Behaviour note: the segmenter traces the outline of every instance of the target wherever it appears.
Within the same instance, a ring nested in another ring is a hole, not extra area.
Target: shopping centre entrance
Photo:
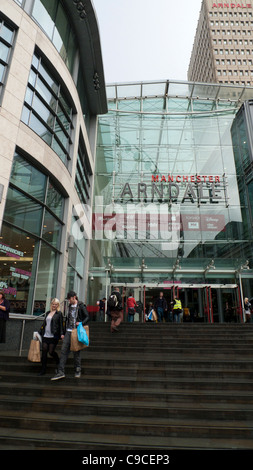
[[[170,307],[174,299],[180,299],[182,304],[183,312],[181,319],[182,322],[200,322],[211,323],[234,322],[239,323],[244,322],[241,293],[240,288],[237,284],[176,284],[172,285],[148,283],[150,284],[128,283],[115,283],[108,286],[109,293],[113,287],[119,287],[121,293],[123,298],[123,307],[125,318],[127,318],[126,300],[131,293],[139,305],[138,311],[139,315],[135,315],[135,321],[146,322],[145,316],[162,291],[168,306],[168,314],[164,317],[163,321],[172,321],[172,316],[170,313]]]

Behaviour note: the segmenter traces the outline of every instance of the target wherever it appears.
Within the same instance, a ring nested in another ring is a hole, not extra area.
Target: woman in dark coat
[[[6,322],[9,318],[10,305],[8,300],[5,297],[5,296],[4,292],[0,292],[0,343],[5,343],[6,341]]]
[[[40,375],[44,375],[46,372],[47,358],[47,354],[54,358],[57,367],[59,363],[59,358],[57,353],[55,350],[59,340],[63,335],[63,316],[60,310],[60,304],[58,299],[53,299],[50,306],[50,311],[46,312],[45,318],[39,332],[42,337],[42,356],[41,360],[42,364]]]

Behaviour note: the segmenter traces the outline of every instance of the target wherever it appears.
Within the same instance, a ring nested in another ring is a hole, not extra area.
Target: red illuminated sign
[[[250,4],[246,4],[232,3],[213,3],[212,8],[243,8],[241,9],[248,8],[252,8],[252,5]]]

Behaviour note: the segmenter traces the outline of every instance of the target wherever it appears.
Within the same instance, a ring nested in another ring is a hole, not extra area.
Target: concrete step
[[[214,391],[222,390],[225,392],[231,390],[241,390],[242,388],[246,391],[253,391],[253,379],[235,378],[226,378],[210,377],[187,377],[178,375],[177,377],[171,377],[169,374],[164,377],[153,377],[151,371],[149,377],[107,375],[99,376],[86,374],[81,376],[79,382],[83,387],[90,386],[109,388],[113,387],[126,388],[129,390],[136,388],[147,390],[151,389],[155,387],[161,390],[176,390],[180,389],[193,390],[205,390]],[[42,377],[37,377],[29,373],[17,372],[14,374],[7,371],[1,371],[1,380],[7,383],[22,384],[24,381],[32,387],[36,383],[48,382],[48,378]],[[64,380],[68,382],[73,380],[72,376],[68,377]]]
[[[232,438],[228,439],[205,438],[201,437],[197,439],[190,437],[190,431],[186,437],[172,436],[160,437],[147,435],[143,436],[116,434],[115,435],[99,433],[75,433],[55,432],[50,436],[47,431],[41,431],[25,429],[3,428],[0,427],[0,449],[7,450],[78,450],[82,451],[87,450],[101,450],[105,451],[116,450],[144,450],[149,453],[150,449],[157,451],[162,450],[167,452],[170,450],[218,450],[252,450],[253,446],[252,439],[242,439]]]
[[[133,378],[146,378],[152,376],[154,378],[163,378],[167,377],[172,378],[203,378],[234,379],[234,380],[241,379],[253,380],[253,362],[248,364],[246,368],[242,363],[230,365],[230,362],[226,364],[222,361],[218,363],[211,364],[210,362],[207,363],[185,364],[185,362],[174,361],[162,361],[151,370],[146,363],[143,365],[141,360],[133,364],[127,364],[114,361],[109,365],[107,360],[99,364],[97,360],[93,360],[93,363],[83,361],[82,376],[94,376],[98,377],[105,376],[121,376]],[[6,372],[15,377],[15,373],[20,374],[20,370],[18,370],[16,362],[11,362],[3,363],[0,361],[1,378],[6,378]],[[31,380],[39,373],[41,367],[40,364],[31,364],[27,361],[22,364],[22,374],[28,375]],[[47,373],[53,375],[55,371],[55,364],[48,359]],[[66,368],[67,374],[71,373],[73,367],[67,364]]]
[[[62,413],[65,415],[100,416],[143,417],[148,418],[153,417],[166,419],[167,420],[174,419],[197,421],[211,421],[223,419],[227,421],[245,421],[253,421],[253,404],[213,403],[207,402],[200,407],[198,403],[192,402],[188,402],[186,397],[184,402],[174,401],[172,406],[168,403],[149,401],[151,402],[144,402],[140,400],[134,402],[114,400],[113,401],[96,399],[92,401],[84,398],[80,399],[66,400],[60,397],[55,398],[47,397],[32,398],[25,396],[16,397],[14,402],[7,394],[0,397],[0,414],[9,410],[14,411],[36,412],[49,413]]]
[[[253,390],[245,391],[243,386],[241,390],[228,390],[225,394],[223,389],[219,390],[212,390],[208,389],[202,390],[197,389],[189,390],[186,388],[157,388],[154,384],[154,388],[145,389],[136,387],[134,388],[125,386],[121,387],[111,385],[110,387],[87,385],[83,385],[81,381],[72,377],[51,383],[49,379],[42,385],[37,383],[32,385],[28,383],[12,383],[11,388],[9,382],[1,382],[1,394],[5,395],[9,394],[11,400],[14,400],[16,396],[25,396],[33,398],[36,397],[47,397],[67,399],[71,400],[80,399],[80,397],[84,397],[89,400],[94,400],[94,399],[111,401],[118,400],[126,400],[130,403],[135,401],[148,402],[152,401],[152,398],[155,402],[172,403],[175,401],[191,403],[192,402],[203,404],[209,403],[242,404],[246,403],[251,405],[253,402]]]
[[[150,418],[140,417],[142,418],[115,416],[64,415],[61,413],[51,413],[27,412],[25,416],[19,411],[8,411],[1,411],[1,427],[36,430],[37,431],[43,431],[47,429],[52,433],[59,432],[68,434],[73,432],[78,433],[96,433],[98,429],[102,434],[146,436],[167,437],[188,437],[189,435],[193,438],[213,438],[217,439],[222,438],[230,439],[236,435],[237,439],[249,439],[252,437],[253,425],[253,421],[236,421],[238,422],[224,420],[205,422],[201,420],[187,421],[181,419],[153,418],[151,423]]]

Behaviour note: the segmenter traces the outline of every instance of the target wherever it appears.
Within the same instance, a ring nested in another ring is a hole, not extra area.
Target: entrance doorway
[[[196,322],[215,323],[232,322],[239,323],[243,322],[243,314],[242,301],[240,289],[237,284],[210,284],[206,285],[200,284],[185,284],[181,283],[168,285],[163,283],[161,284],[113,283],[114,287],[119,287],[123,297],[123,306],[126,320],[127,316],[126,307],[126,300],[131,293],[140,304],[139,315],[135,316],[137,321],[145,322],[145,314],[148,314],[149,309],[162,292],[167,304],[169,313],[171,303],[175,299],[180,299],[182,304],[183,311],[181,317],[181,322]],[[163,321],[170,322],[174,320],[170,314],[164,317]],[[112,284],[107,288],[112,289]]]

